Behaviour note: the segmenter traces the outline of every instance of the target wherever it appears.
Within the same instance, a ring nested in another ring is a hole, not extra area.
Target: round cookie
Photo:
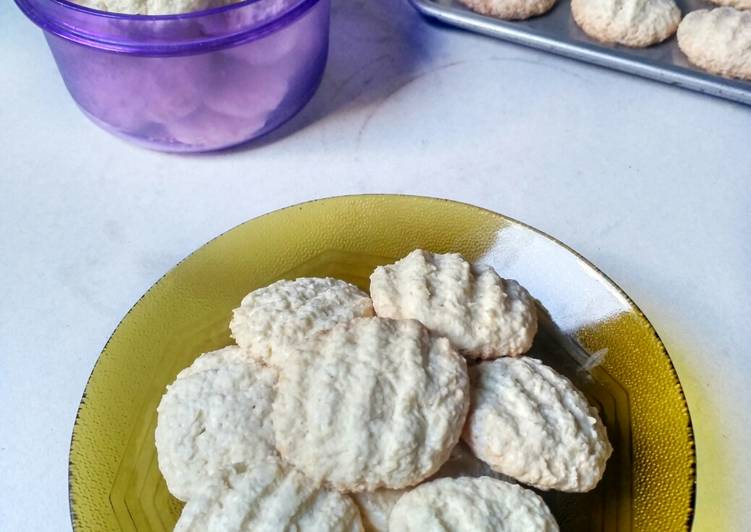
[[[459,1],[474,11],[485,15],[507,20],[522,20],[547,13],[554,5],[557,0],[461,0]]]
[[[393,508],[401,496],[409,490],[404,489],[398,490],[380,489],[372,492],[359,492],[352,495],[353,499],[358,506],[363,520],[363,524],[367,532],[388,532],[388,519]],[[459,442],[451,452],[450,457],[430,479],[468,477],[474,478],[486,476],[513,482],[513,480],[492,470],[489,466],[474,456],[463,442]]]
[[[295,470],[285,470],[277,463],[271,461],[258,464],[247,471],[229,476],[225,481],[209,485],[187,503],[175,527],[175,532],[276,532],[284,530],[295,530],[301,532],[358,532],[364,529],[356,506],[348,496],[317,487]]]
[[[280,376],[273,408],[273,421],[277,448],[283,458],[310,478],[342,491],[372,491],[382,487],[396,489],[416,484],[434,473],[448,457],[460,435],[469,404],[468,378],[465,361],[452,347],[447,339],[434,336],[417,321],[376,318],[359,318],[326,331],[291,350]]]
[[[741,10],[751,10],[751,0],[709,0],[713,3],[720,6],[726,6]]]
[[[245,347],[254,358],[276,365],[283,363],[278,358],[278,353],[285,344],[302,342],[310,335],[329,329],[338,323],[347,322],[355,318],[373,316],[372,303],[368,295],[349,283],[331,278],[300,278],[294,281],[282,280],[254,291],[245,296],[240,307],[234,310],[230,326],[233,337],[241,347]]]
[[[155,438],[159,467],[172,494],[182,500],[187,500],[194,494],[212,477],[222,477],[230,473],[276,456],[270,417],[276,375],[274,371],[254,362],[240,347],[232,346],[200,356],[191,366],[180,373],[164,394],[157,409],[158,414]]]
[[[569,492],[584,492],[593,489],[601,478],[612,449],[607,438],[607,432],[596,411],[570,381],[536,359],[527,357],[515,359],[506,358],[470,367],[472,403],[463,438],[475,455],[490,465],[492,469],[529,485],[545,490],[552,489]]]
[[[578,26],[589,36],[598,41],[608,43],[615,43],[630,47],[647,47],[665,40],[674,34],[681,19],[681,12],[674,0],[572,0],[571,9],[573,17]]]
[[[728,7],[723,7],[710,10],[699,10],[689,13],[680,24],[677,35],[679,47],[692,63],[709,72],[723,76],[751,81],[751,12],[738,10]]]
[[[472,478],[464,477],[457,479],[441,479],[422,484],[401,497],[392,510],[389,520],[389,529],[404,532],[526,532],[531,531],[558,532],[558,525],[544,501],[533,492],[516,485],[488,477]]]
[[[532,344],[538,326],[535,304],[528,292],[515,281],[503,279],[489,266],[473,266],[457,254],[435,254],[417,249],[394,264],[379,267],[371,274],[371,295],[377,316],[401,319],[417,319],[437,334],[447,337],[466,357],[483,359],[504,356],[515,356],[526,352]]]

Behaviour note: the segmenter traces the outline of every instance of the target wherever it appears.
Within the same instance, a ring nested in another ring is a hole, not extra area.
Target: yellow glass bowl
[[[231,311],[246,293],[278,279],[305,276],[334,276],[367,288],[371,269],[420,247],[439,252],[458,251],[470,260],[491,263],[503,276],[518,279],[539,300],[543,326],[532,351],[574,380],[600,410],[615,449],[604,478],[595,490],[586,494],[544,493],[563,530],[622,530],[667,531],[689,529],[692,520],[695,482],[695,458],[691,423],[681,386],[663,346],[649,322],[623,292],[586,260],[554,239],[516,221],[476,207],[444,200],[402,196],[350,196],[315,201],[277,211],[240,225],[201,247],[158,281],[126,315],[106,345],[87,384],[75,424],[70,455],[70,502],[74,530],[91,532],[171,530],[182,506],[168,494],[157,466],[154,442],[156,407],[166,385],[200,353],[232,343],[227,330]],[[592,369],[587,367],[600,358],[602,363]]]

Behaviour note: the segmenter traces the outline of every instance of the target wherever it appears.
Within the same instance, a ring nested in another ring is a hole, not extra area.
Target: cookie
[[[357,508],[348,496],[319,488],[294,470],[286,470],[278,464],[272,461],[258,464],[244,472],[231,475],[224,481],[209,485],[187,503],[175,527],[175,532],[276,532],[284,530],[295,530],[301,532],[358,532],[364,530]]]
[[[534,302],[526,290],[515,281],[503,279],[489,266],[473,266],[457,254],[435,254],[417,249],[394,264],[379,267],[371,274],[371,295],[376,314],[383,317],[402,319],[417,319],[437,334],[448,338],[466,357],[483,359],[504,356],[515,356],[526,352],[530,347],[537,330],[537,316]]]
[[[726,6],[735,8],[741,10],[751,10],[751,0],[709,0],[713,3],[720,6]]]
[[[526,19],[546,13],[554,6],[557,0],[461,0],[459,1],[474,11],[479,13],[485,15],[507,20],[521,20]]]
[[[388,519],[393,508],[401,496],[408,491],[407,489],[397,490],[380,489],[372,492],[362,492],[353,494],[352,497],[360,510],[366,532],[388,532]],[[449,458],[430,479],[468,477],[473,478],[487,476],[507,481],[512,479],[494,471],[486,464],[474,456],[463,442],[459,442],[452,451]]]
[[[365,532],[388,532],[388,522],[391,511],[403,494],[408,491],[405,489],[396,490],[384,489],[361,492],[352,494],[352,498],[358,507],[360,512]]]
[[[578,26],[589,36],[598,41],[606,43],[615,43],[630,47],[646,47],[664,41],[675,33],[681,18],[681,12],[674,0],[572,0],[571,9],[573,17]]]
[[[389,529],[402,532],[525,532],[530,531],[553,532],[558,531],[558,525],[544,501],[533,492],[516,485],[487,477],[473,478],[464,477],[457,479],[440,479],[423,484],[402,496],[392,510],[389,520]]]
[[[167,389],[159,404],[155,440],[159,467],[172,494],[183,501],[188,500],[209,478],[221,478],[239,468],[246,468],[276,455],[270,416],[276,375],[274,371],[255,362],[239,347],[233,346],[200,356],[190,367],[182,371]]]
[[[238,58],[231,57],[227,54],[216,55],[213,61],[209,88],[203,95],[205,105],[213,111],[228,116],[245,118],[251,121],[262,119],[264,123],[281,103],[289,91],[289,81],[285,78],[269,75],[269,70],[261,67],[254,67]],[[247,47],[242,51],[247,54]]]
[[[552,489],[569,492],[585,492],[594,488],[602,476],[608,459],[612,451],[605,428],[596,411],[570,381],[536,359],[528,357],[514,359],[506,358],[470,367],[472,403],[463,438],[474,454],[494,470],[532,486],[545,490]]]
[[[338,323],[347,322],[355,318],[373,316],[372,304],[369,296],[350,283],[330,278],[300,278],[294,281],[282,280],[252,292],[243,299],[240,307],[234,310],[230,326],[233,338],[256,359],[278,366],[283,361],[277,359],[277,353],[283,345],[302,342],[310,335],[329,329]]]
[[[728,7],[723,7],[710,10],[699,10],[689,13],[681,23],[678,29],[678,45],[690,62],[709,72],[730,78],[736,78],[751,81],[751,12],[741,11]]]
[[[372,491],[382,487],[396,489],[416,484],[434,473],[448,457],[459,437],[469,404],[468,378],[465,361],[453,348],[447,339],[434,336],[417,321],[376,318],[359,318],[320,334],[291,350],[280,376],[273,408],[273,421],[277,448],[283,458],[310,478],[342,491]]]

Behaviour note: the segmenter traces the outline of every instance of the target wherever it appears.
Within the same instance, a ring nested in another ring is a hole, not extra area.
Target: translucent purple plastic
[[[320,83],[328,52],[330,0],[251,0],[219,8],[181,15],[144,16],[111,14],[81,7],[62,0],[15,0],[26,15],[42,28],[67,88],[83,112],[107,131],[151,148],[170,151],[207,151],[231,146],[259,136],[277,127],[298,112],[312,96]]]

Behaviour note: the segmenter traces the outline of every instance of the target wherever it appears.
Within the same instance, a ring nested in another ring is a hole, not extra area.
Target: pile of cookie
[[[721,8],[693,10],[682,19],[682,13],[675,0],[571,0],[571,10],[574,21],[590,37],[601,42],[640,48],[660,43],[677,34],[678,45],[690,62],[711,73],[731,78],[751,80],[751,0],[710,0]],[[482,14],[508,20],[522,20],[547,13],[556,4],[556,0],[459,0],[469,8]]]
[[[233,314],[230,328],[237,345],[201,355],[170,384],[159,405],[155,437],[159,467],[173,496],[187,502],[174,530],[183,531],[500,531],[556,531],[559,527],[543,500],[521,483],[541,490],[590,491],[600,480],[612,450],[599,415],[570,381],[527,353],[538,329],[535,301],[519,283],[501,278],[491,267],[467,263],[459,254],[435,254],[417,249],[394,264],[376,268],[371,277],[370,296],[346,282],[326,277],[279,281],[247,295]]]

